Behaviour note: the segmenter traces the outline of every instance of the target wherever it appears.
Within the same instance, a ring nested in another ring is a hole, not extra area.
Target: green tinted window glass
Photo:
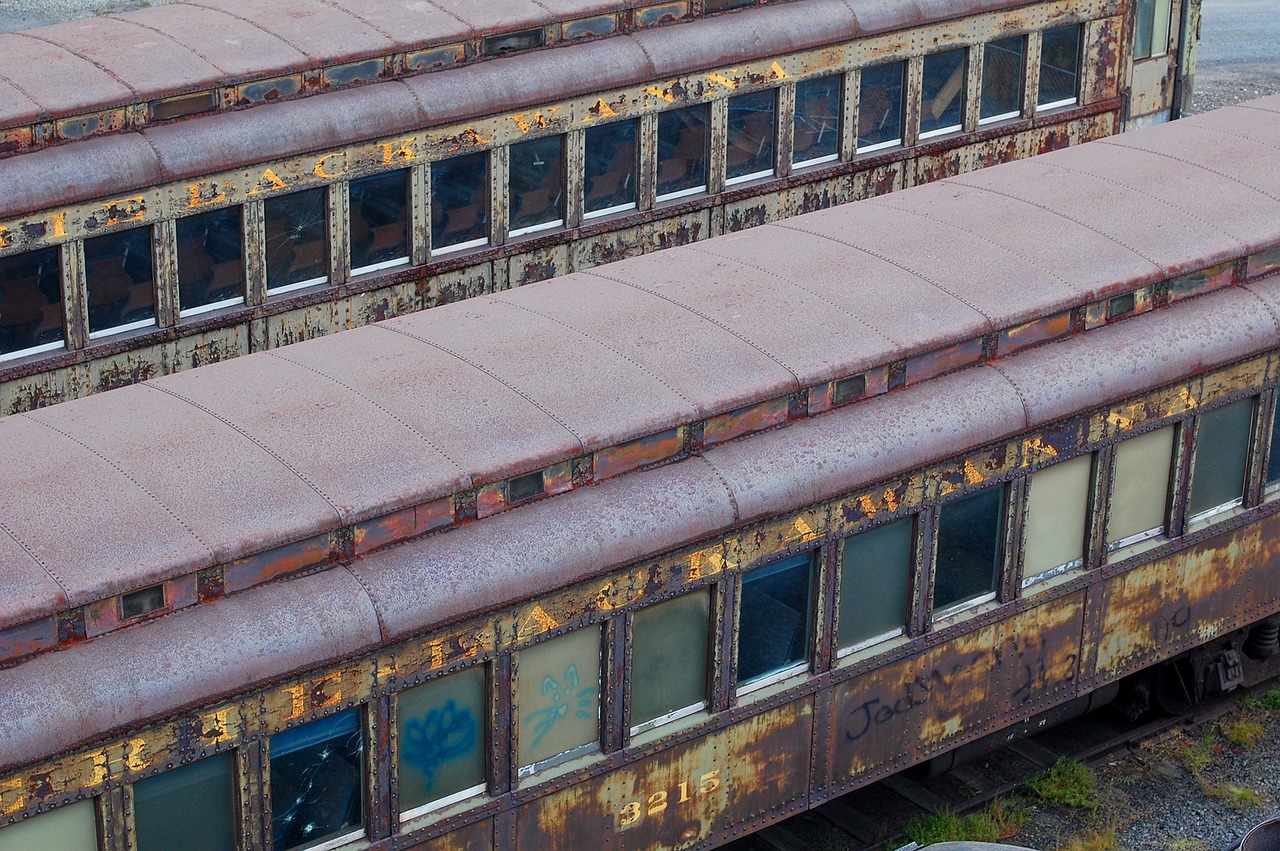
[[[845,540],[843,550],[838,634],[840,647],[846,647],[902,629],[906,619],[911,572],[911,562],[914,519],[907,517],[853,536]]]
[[[87,800],[59,808],[0,829],[0,851],[31,851],[35,849],[56,849],[60,851],[95,851],[98,847],[94,801]]]
[[[1124,440],[1117,444],[1115,452],[1115,465],[1111,496],[1108,541],[1113,545],[1142,534],[1159,532],[1165,525],[1170,476],[1176,427],[1167,426],[1151,432]]]
[[[569,751],[597,742],[599,734],[599,704],[601,640],[599,627],[581,629],[518,652],[519,765],[528,766]]]
[[[1268,484],[1280,481],[1280,405],[1276,405],[1276,412],[1273,417],[1269,459],[1266,480]]]
[[[707,653],[710,611],[710,597],[707,591],[686,594],[666,602],[639,610],[634,617],[633,630],[631,685],[631,723],[636,726],[680,709],[706,702]]]
[[[1188,512],[1193,515],[1242,498],[1247,468],[1247,461],[1254,403],[1252,399],[1246,399],[1201,415],[1199,420]]]
[[[425,683],[402,693],[397,697],[397,745],[400,812],[405,812],[480,785],[484,783],[485,673],[481,665]]]
[[[1093,456],[1086,455],[1040,469],[1031,476],[1027,505],[1023,577],[1032,577],[1057,567],[1082,559],[1087,523]]]
[[[168,851],[179,848],[195,851],[235,851],[234,784],[234,755],[223,753],[136,783],[133,788],[138,851]]]

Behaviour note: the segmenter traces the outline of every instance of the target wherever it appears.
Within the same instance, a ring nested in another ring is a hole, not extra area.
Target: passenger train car
[[[661,0],[503,0],[499,2],[376,0],[205,0],[0,35],[0,415],[359,325],[967,171],[1175,116],[1189,91],[1199,0]]]
[[[1138,675],[1159,699],[1192,701],[1275,671],[1280,606],[1280,276],[1280,96],[887,195],[223,363],[0,419],[0,849],[706,848],[985,736],[1003,733]]]

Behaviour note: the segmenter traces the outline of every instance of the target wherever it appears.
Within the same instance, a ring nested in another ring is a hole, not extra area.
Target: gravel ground
[[[1096,797],[1101,806],[1093,810],[1032,804],[1029,824],[1010,842],[1048,851],[1222,851],[1235,845],[1249,829],[1280,808],[1280,710],[1259,706],[1256,698],[1213,722],[1163,737],[1135,752],[1098,767]],[[1280,708],[1280,691],[1276,691],[1270,703]]]

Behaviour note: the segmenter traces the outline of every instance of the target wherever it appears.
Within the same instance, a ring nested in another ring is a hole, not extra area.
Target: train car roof
[[[1226,110],[668,251],[246,357],[0,420],[0,586],[0,635],[173,578],[246,560],[315,539],[461,495],[520,474],[582,459],[829,382],[905,362],[907,387],[945,371],[951,352],[971,350],[1011,328],[1280,244],[1280,96]],[[1066,360],[1054,383],[1027,383],[1019,416],[1061,417],[1110,388],[1116,366],[1086,369]],[[791,497],[776,473],[739,497],[738,521],[781,511]],[[1221,319],[1215,345],[1240,357],[1275,330]],[[1147,350],[1149,376],[1166,381],[1188,367],[1176,336]],[[952,435],[919,436],[926,455],[954,445]],[[1096,331],[1067,346],[1088,363]],[[892,409],[897,392],[852,407]],[[796,433],[787,428],[772,438],[782,453]]]
[[[461,70],[458,65],[485,58],[484,41],[539,29],[548,45],[573,47],[580,38],[611,33],[608,56],[618,56],[618,68],[607,62],[591,65],[589,88],[605,88],[843,40],[856,36],[1028,4],[1028,0],[863,0],[774,0],[770,5],[700,18],[686,6],[625,0],[435,0],[287,0],[203,0],[77,20],[0,35],[0,153],[136,128],[186,115],[237,109],[307,93],[379,86],[379,79],[412,76],[430,68]],[[557,100],[575,81],[565,77],[581,60],[558,49],[550,54],[548,71],[537,78],[539,100]],[[512,92],[500,90],[489,98],[466,102],[467,115],[504,109]],[[653,51],[639,69],[627,58],[635,51]],[[423,106],[429,121],[444,104],[428,100]]]

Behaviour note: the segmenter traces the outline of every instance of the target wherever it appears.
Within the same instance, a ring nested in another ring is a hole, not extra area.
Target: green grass
[[[950,841],[974,841],[993,842],[1013,836],[1024,827],[1028,819],[1028,813],[1020,804],[1010,799],[996,799],[980,812],[961,816],[948,809],[940,812],[919,817],[908,824],[905,830],[907,838],[923,846],[932,843]]]
[[[1245,709],[1256,710],[1264,710],[1273,711],[1280,710],[1280,687],[1269,691],[1264,695],[1251,695],[1242,700],[1241,704]]]
[[[1189,773],[1198,776],[1208,766],[1217,752],[1216,729],[1209,729],[1200,739],[1187,742],[1178,749],[1178,758]]]
[[[1244,748],[1251,748],[1257,745],[1266,735],[1266,728],[1261,723],[1251,720],[1242,719],[1222,724],[1222,733],[1228,740]]]
[[[1076,808],[1097,809],[1101,803],[1095,795],[1097,777],[1088,767],[1078,761],[1064,757],[1060,757],[1046,774],[1027,783],[1026,788],[1039,799],[1051,805]]]
[[[1072,839],[1061,845],[1057,846],[1056,851],[1116,851],[1119,847],[1119,842],[1115,829],[1108,828],[1087,830],[1083,835]]]
[[[1222,802],[1227,808],[1240,813],[1247,813],[1262,809],[1264,802],[1262,794],[1257,790],[1250,787],[1231,784],[1223,783],[1219,784],[1205,784],[1204,789],[1206,794]]]

